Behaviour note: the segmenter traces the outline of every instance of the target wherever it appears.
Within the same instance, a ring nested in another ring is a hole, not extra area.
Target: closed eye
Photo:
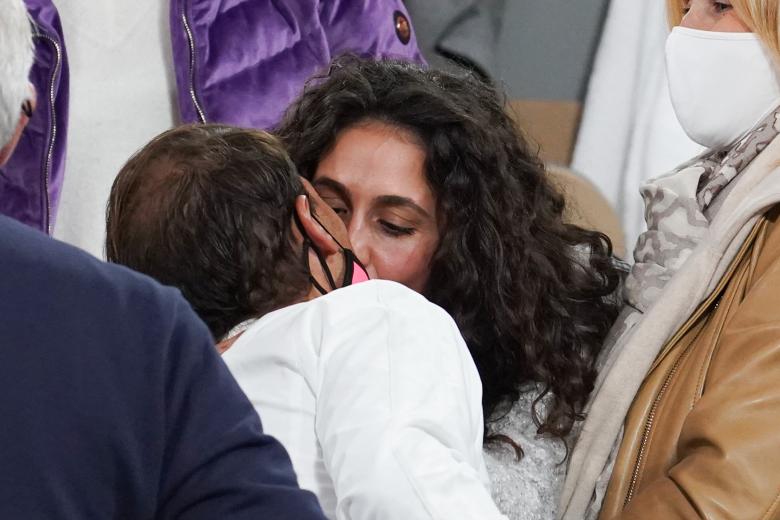
[[[323,200],[337,215],[343,219],[346,217],[349,212],[349,208],[340,197],[336,196],[331,196],[318,190],[319,193]]]
[[[380,224],[386,233],[392,236],[408,236],[412,235],[416,232],[416,228],[400,226],[384,220],[379,220]]]

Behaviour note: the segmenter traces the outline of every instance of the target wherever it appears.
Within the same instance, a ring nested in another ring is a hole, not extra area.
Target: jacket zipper
[[[55,104],[55,81],[59,74],[62,60],[62,52],[60,44],[54,38],[43,32],[36,24],[35,31],[35,36],[48,42],[54,48],[56,57],[55,67],[50,78],[48,96],[50,115],[50,127],[49,140],[43,174],[42,178],[46,203],[44,227],[50,236],[52,232],[51,225],[51,200],[49,191],[51,171],[53,164],[53,154],[57,133],[56,109]]]
[[[188,72],[189,90],[190,97],[197,112],[200,123],[206,123],[206,119],[204,111],[197,97],[195,87],[195,78],[196,52],[194,37],[187,14],[188,1],[184,0],[182,3],[181,18],[186,35],[190,54],[189,68]]]
[[[629,504],[634,495],[639,476],[640,470],[646,451],[647,444],[654,422],[658,407],[681,363],[690,353],[690,344],[683,353],[675,362],[673,366],[667,375],[664,383],[654,401],[644,427],[639,453],[638,452],[635,464],[626,498],[624,502],[624,508]]]
[[[645,424],[640,445],[627,494],[624,503],[624,509],[631,501],[636,489],[642,463],[646,452],[648,440],[653,427],[656,413],[662,399],[681,363],[690,351],[690,344],[684,353],[677,359],[667,375],[664,383],[654,401]],[[746,239],[742,247],[732,262],[730,266],[708,298],[700,305],[694,313],[677,332],[666,345],[673,345],[678,342],[713,303],[720,298],[723,290],[760,230],[764,221],[756,225]]]

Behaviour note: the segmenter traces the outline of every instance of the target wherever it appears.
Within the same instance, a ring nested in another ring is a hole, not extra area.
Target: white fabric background
[[[645,229],[643,203],[639,193],[639,186],[650,178],[660,175],[699,153],[703,148],[689,139],[678,123],[669,98],[664,59],[664,49],[668,30],[664,3],[659,1],[635,0],[614,0],[611,4],[595,62],[571,167],[595,183],[617,210],[625,231],[627,251],[632,251],[639,234]]]
[[[168,2],[159,0],[122,0],[116,1],[54,0],[61,16],[70,69],[70,117],[65,179],[54,234],[58,238],[78,246],[99,257],[104,256],[105,222],[105,209],[111,185],[118,171],[130,155],[159,133],[172,126],[177,115],[171,53]]]

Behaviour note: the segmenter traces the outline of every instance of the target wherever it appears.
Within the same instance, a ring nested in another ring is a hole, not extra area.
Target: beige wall
[[[511,100],[508,108],[509,112],[517,122],[530,141],[539,145],[541,157],[548,163],[569,166],[581,113],[581,104],[577,101],[526,100]]]
[[[516,100],[509,103],[507,109],[531,142],[539,146],[540,155],[546,164],[555,184],[561,189],[567,200],[567,220],[584,228],[598,230],[610,237],[616,255],[621,258],[625,257],[625,241],[621,225],[616,213],[607,200],[590,181],[572,172],[568,169],[580,119],[581,107],[580,102],[570,101]]]

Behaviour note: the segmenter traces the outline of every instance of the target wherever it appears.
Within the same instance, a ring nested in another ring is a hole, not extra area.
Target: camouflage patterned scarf
[[[778,107],[729,149],[707,152],[666,175],[650,181],[640,189],[645,203],[645,215],[647,230],[639,237],[634,253],[635,263],[626,281],[624,293],[627,303],[639,312],[644,313],[657,298],[668,281],[689,257],[708,228],[710,216],[708,210],[718,195],[727,187],[780,132],[780,107]]]

